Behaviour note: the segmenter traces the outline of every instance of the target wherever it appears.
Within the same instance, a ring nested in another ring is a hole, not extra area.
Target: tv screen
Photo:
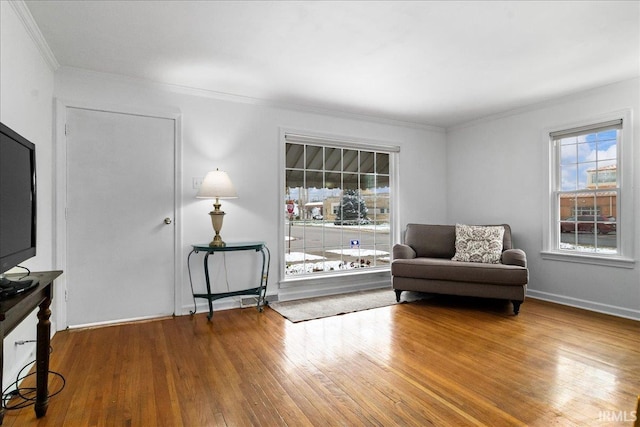
[[[0,275],[11,268],[36,255],[36,192],[35,159],[35,145],[0,122]]]

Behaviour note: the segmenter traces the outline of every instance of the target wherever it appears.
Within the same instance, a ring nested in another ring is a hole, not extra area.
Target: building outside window
[[[360,272],[389,268],[391,243],[390,228],[390,217],[393,210],[391,189],[392,185],[391,161],[396,152],[383,147],[347,143],[289,134],[285,134],[285,191],[283,203],[283,216],[285,235],[285,278],[311,276],[335,272]]]

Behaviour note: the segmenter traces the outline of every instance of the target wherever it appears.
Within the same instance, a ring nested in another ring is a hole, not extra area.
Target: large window
[[[547,206],[548,218],[544,225],[542,258],[632,268],[634,264],[633,247],[635,224],[633,182],[632,130],[630,110],[605,115],[599,119],[570,126],[548,130],[549,142],[548,170],[549,174]]]
[[[285,278],[324,274],[328,272],[360,271],[389,268],[391,240],[390,235],[390,218],[393,211],[391,190],[393,150],[372,146],[362,146],[289,134],[285,134],[285,191],[283,203],[283,215],[285,235]]]

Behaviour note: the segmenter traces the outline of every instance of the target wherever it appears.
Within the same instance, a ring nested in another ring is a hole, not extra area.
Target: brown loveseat
[[[497,263],[460,261],[451,259],[459,256],[460,246],[456,254],[456,225],[407,224],[404,243],[393,246],[393,260],[391,265],[392,283],[399,303],[402,291],[415,291],[429,293],[468,296],[512,300],[514,313],[518,315],[520,304],[524,301],[528,280],[528,273],[526,255],[521,249],[512,249],[511,230],[509,225],[491,226],[504,228],[501,248],[498,240],[497,257],[492,261]]]

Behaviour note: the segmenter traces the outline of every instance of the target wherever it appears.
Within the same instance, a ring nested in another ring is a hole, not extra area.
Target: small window
[[[599,119],[547,130],[549,155],[544,157],[545,165],[549,173],[545,189],[544,209],[547,214],[543,227],[543,249],[541,253],[543,259],[583,263],[615,267],[634,268],[634,245],[635,225],[633,179],[633,158],[631,150],[633,143],[631,109],[602,115]]]
[[[556,220],[554,228],[558,234],[558,250],[609,255],[619,255],[619,247],[618,222],[620,218],[619,204],[622,198],[618,178],[620,137],[622,126],[622,119],[613,122],[595,125],[591,127],[554,132],[551,135],[556,153],[556,175],[555,184]]]

